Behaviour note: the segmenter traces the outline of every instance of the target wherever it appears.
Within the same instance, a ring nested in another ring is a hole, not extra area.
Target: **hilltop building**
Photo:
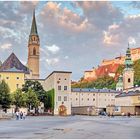
[[[84,79],[87,80],[94,80],[98,78],[103,76],[108,75],[112,77],[115,77],[116,72],[118,68],[120,65],[124,65],[125,64],[125,60],[126,56],[123,56],[119,55],[121,56],[114,58],[116,59],[106,60],[104,59],[101,64],[101,65],[96,68],[94,68],[90,70],[85,71],[84,74]],[[139,59],[140,59],[140,48],[132,48],[134,49],[130,49],[131,58],[133,62]]]

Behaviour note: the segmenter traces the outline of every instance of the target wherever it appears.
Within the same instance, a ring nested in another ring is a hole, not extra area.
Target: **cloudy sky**
[[[81,2],[58,2],[51,1],[47,2],[44,1],[40,2],[26,2],[23,1],[19,2],[4,2],[0,1],[0,60],[3,62],[13,51],[24,65],[27,63],[27,49],[28,39],[30,31],[32,18],[32,13],[35,6],[36,8],[36,16],[38,31],[40,38],[41,43],[40,50],[41,57],[40,60],[40,70],[41,78],[44,78],[50,73],[54,70],[65,70],[72,71],[72,79],[77,80],[83,76],[84,71],[100,65],[103,59],[110,59],[115,57],[121,54],[125,54],[128,42],[129,41],[132,48],[136,47],[140,47],[140,2],[126,2],[108,1],[100,2],[95,1],[89,2],[85,1]]]

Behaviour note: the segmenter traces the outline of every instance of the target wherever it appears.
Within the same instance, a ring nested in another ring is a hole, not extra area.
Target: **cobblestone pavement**
[[[116,117],[112,118],[106,117],[102,117],[96,116],[98,117],[90,116],[71,116],[67,117],[51,116],[44,116],[46,117],[41,116],[43,117],[27,117],[26,120],[18,120],[18,121],[14,119],[10,120],[0,120],[0,139],[4,138],[7,139],[17,139],[15,138],[22,139],[30,138],[37,139],[35,138],[41,139],[45,138],[46,139],[74,139],[72,138],[79,139],[96,139],[100,138],[105,139],[112,139],[110,138],[118,139],[116,138],[125,139],[140,139],[140,118],[136,117],[130,117],[132,118],[124,117]]]

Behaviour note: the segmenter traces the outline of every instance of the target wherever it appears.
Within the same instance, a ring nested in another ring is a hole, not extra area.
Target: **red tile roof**
[[[109,74],[110,73],[116,73],[117,70],[120,65],[121,64],[108,64],[110,65],[99,66],[97,70],[96,69],[96,73],[97,77],[101,77]]]

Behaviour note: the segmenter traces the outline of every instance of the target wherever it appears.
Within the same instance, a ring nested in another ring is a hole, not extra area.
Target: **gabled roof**
[[[99,77],[107,75],[110,73],[116,73],[117,70],[120,65],[121,64],[108,64],[110,65],[99,66],[99,67],[96,71],[96,75]]]
[[[69,71],[54,71],[48,75],[45,79],[49,78],[52,74],[57,73],[66,73],[71,74],[73,72]]]
[[[23,72],[27,74],[29,74],[29,69],[20,62],[20,61],[14,53],[12,53],[5,61],[0,67],[0,70],[1,72],[4,71],[2,72],[7,71],[17,72],[18,71]]]

